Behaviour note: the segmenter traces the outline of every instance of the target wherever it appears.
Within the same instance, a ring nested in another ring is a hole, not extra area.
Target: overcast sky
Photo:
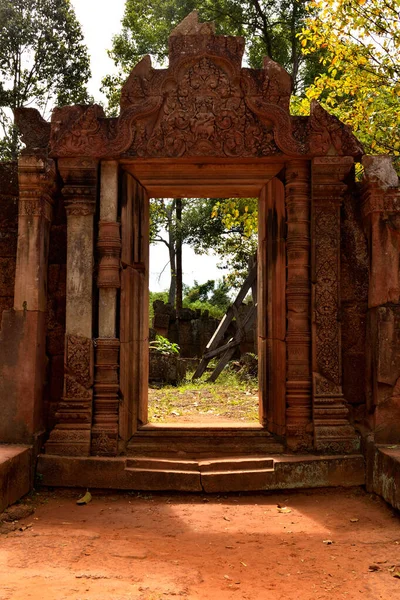
[[[101,81],[104,76],[116,71],[113,62],[107,55],[107,50],[111,48],[113,36],[121,30],[121,20],[124,12],[125,0],[70,0],[75,9],[76,15],[82,26],[86,42],[91,58],[91,66],[92,76],[89,86],[89,91],[94,98],[105,102],[105,98],[100,94]],[[217,279],[222,277],[222,272],[216,268],[217,257],[209,256],[196,256],[189,247],[184,246],[183,253],[183,279],[185,284],[191,285],[195,279],[201,283],[211,279]],[[163,276],[159,281],[159,275],[168,261],[168,256],[164,244],[159,244],[151,247],[150,258],[150,290],[155,291],[167,289],[169,285],[168,269],[165,269]]]

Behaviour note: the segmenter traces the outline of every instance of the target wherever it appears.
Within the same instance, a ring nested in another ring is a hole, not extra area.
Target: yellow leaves
[[[307,40],[303,38],[301,41],[301,45],[303,48],[307,46]]]

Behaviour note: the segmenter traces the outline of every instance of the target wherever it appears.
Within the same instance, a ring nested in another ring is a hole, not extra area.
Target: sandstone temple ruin
[[[49,124],[33,109],[21,109],[15,114],[25,145],[18,164],[18,182],[11,167],[2,166],[0,199],[2,241],[0,245],[2,318],[0,336],[0,444],[22,446],[25,458],[16,463],[20,479],[36,467],[45,484],[142,489],[234,490],[363,484],[400,505],[396,484],[396,446],[400,441],[400,190],[396,174],[388,157],[369,157],[349,129],[314,101],[309,117],[290,116],[291,77],[277,64],[266,58],[261,71],[242,67],[244,39],[215,35],[211,24],[201,24],[191,15],[169,37],[169,67],[155,70],[148,56],[136,65],[122,90],[120,117],[108,119],[99,105],[55,108]],[[259,197],[258,337],[260,388],[258,427],[195,430],[147,425],[149,197]],[[362,182],[355,181],[355,166],[359,161],[365,166]],[[236,455],[244,460],[240,469],[235,462]]]

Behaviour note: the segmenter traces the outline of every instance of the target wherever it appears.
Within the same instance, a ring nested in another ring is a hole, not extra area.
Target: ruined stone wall
[[[207,344],[218,326],[219,320],[209,316],[208,311],[201,312],[200,310],[183,309],[179,321],[176,317],[176,310],[170,305],[158,300],[154,302],[154,314],[153,327],[157,334],[161,335],[180,346],[180,353],[182,357],[192,358],[201,357]]]
[[[17,163],[0,163],[0,322],[3,311],[12,308],[14,303],[14,287],[18,229],[18,184]]]
[[[367,241],[363,227],[359,191],[355,188],[346,195],[343,202],[341,217],[341,309],[342,361],[343,391],[346,401],[351,404],[353,421],[362,421],[365,414],[366,397],[365,392],[366,364],[366,337],[368,302],[369,264]]]
[[[377,157],[367,156],[363,158],[364,176],[362,191],[362,203],[364,223],[368,238],[370,269],[368,301],[366,380],[366,396],[367,404],[366,423],[373,432],[375,442],[382,444],[398,444],[400,440],[400,192],[399,179],[388,156]]]
[[[63,391],[64,363],[64,351],[66,308],[66,270],[67,248],[67,231],[66,214],[62,196],[58,196],[55,201],[53,221],[50,230],[50,241],[48,275],[47,327],[46,350],[48,361],[48,368],[47,387],[45,397],[45,420],[47,429],[51,429],[55,424],[55,413]]]
[[[219,319],[214,318],[209,315],[208,311],[194,310],[186,308],[182,309],[179,320],[177,319],[175,309],[170,305],[158,300],[153,303],[154,311],[154,315],[153,326],[155,333],[163,336],[180,346],[180,351],[181,357],[188,358],[200,358],[203,354],[207,345],[219,324]],[[256,343],[256,324],[253,329],[247,332],[246,338],[240,345],[240,355],[248,352],[257,353]],[[236,334],[236,326],[234,320],[229,327],[224,339],[227,341]],[[246,306],[243,306],[242,311],[248,310]]]

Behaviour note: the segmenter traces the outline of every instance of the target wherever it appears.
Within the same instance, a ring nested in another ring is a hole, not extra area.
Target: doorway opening
[[[272,434],[283,436],[285,432],[286,404],[286,256],[285,196],[284,186],[278,175],[282,170],[282,163],[267,161],[205,161],[200,159],[184,163],[184,168],[176,161],[146,161],[133,163],[127,160],[122,195],[121,229],[122,233],[122,261],[123,265],[121,293],[121,330],[120,371],[121,391],[124,401],[120,415],[120,427],[126,439],[147,437],[156,440],[166,439],[166,429],[175,436],[182,436],[182,426],[177,421],[162,423],[149,422],[149,393],[149,300],[150,198],[181,198],[193,203],[195,199],[258,198],[257,301],[258,403],[259,420],[250,425],[245,421],[236,421],[222,427],[199,424],[184,427],[205,433],[219,429],[227,439],[248,428],[250,438],[256,430],[262,430],[259,435]],[[191,433],[187,431],[186,439],[189,445]]]
[[[149,369],[148,420],[150,424],[163,424],[171,426],[238,427],[259,425],[257,300],[258,198],[156,198],[150,200],[149,339]]]

